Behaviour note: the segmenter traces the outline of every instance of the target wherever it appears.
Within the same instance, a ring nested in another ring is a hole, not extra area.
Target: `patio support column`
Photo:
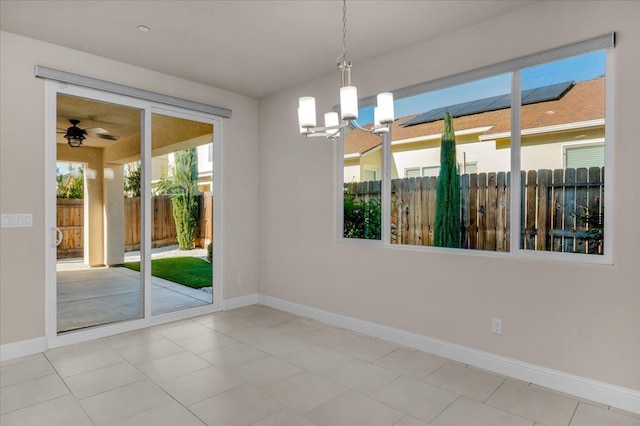
[[[72,148],[65,144],[57,144],[57,161],[80,163],[84,164],[84,232],[83,236],[84,258],[84,263],[90,266],[103,266],[105,261],[103,239],[103,176],[102,149],[86,146],[79,148]]]
[[[124,261],[124,196],[123,192],[124,184],[124,166],[120,164],[110,163],[104,165],[105,174],[104,185],[104,241],[105,261],[106,265],[121,265]]]
[[[86,159],[88,160],[85,171],[85,182],[84,237],[85,263],[91,266],[104,266],[105,262],[104,253],[104,244],[103,223],[104,207],[103,186],[104,174],[102,164],[102,149],[91,149],[91,151],[83,147],[86,151]]]

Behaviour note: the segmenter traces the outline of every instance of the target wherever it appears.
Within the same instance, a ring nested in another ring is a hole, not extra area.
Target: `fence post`
[[[461,215],[462,222],[461,229],[461,248],[469,249],[469,243],[470,211],[469,184],[469,174],[463,174],[460,178],[460,183]]]
[[[497,172],[497,204],[496,227],[496,251],[505,251],[507,242],[505,239],[506,235],[506,218],[505,216],[507,199],[506,198],[505,172]]]
[[[576,208],[575,199],[576,191],[575,187],[576,169],[566,169],[565,174],[565,185],[564,220],[564,229],[567,231],[574,231],[574,224]],[[574,252],[575,237],[564,237],[564,252]]]

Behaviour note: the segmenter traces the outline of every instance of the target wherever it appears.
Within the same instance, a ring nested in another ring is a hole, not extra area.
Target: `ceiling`
[[[335,0],[155,1],[54,1],[1,0],[0,5],[0,29],[13,33],[60,45],[253,97],[259,98],[335,71],[335,60],[342,50],[342,4]],[[348,59],[356,64],[482,21],[531,4],[534,0],[439,0],[419,1],[389,0],[349,0],[347,4],[347,37]],[[152,30],[147,33],[138,32],[137,25],[145,25]]]

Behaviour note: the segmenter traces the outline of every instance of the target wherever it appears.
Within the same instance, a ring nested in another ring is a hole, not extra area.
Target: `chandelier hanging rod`
[[[350,125],[356,129],[373,133],[381,133],[388,132],[394,117],[393,95],[389,92],[378,94],[377,99],[377,105],[374,109],[374,124],[370,129],[363,128],[357,123],[358,111],[357,87],[351,85],[351,74],[352,64],[346,58],[347,54],[346,35],[346,0],[343,0],[343,12],[342,53],[337,59],[337,66],[341,73],[340,104],[340,118],[337,112],[329,112],[324,115],[324,127],[317,127],[316,120],[315,98],[307,96],[299,98],[298,116],[300,133],[308,137],[326,137],[335,140],[339,135],[341,130]]]

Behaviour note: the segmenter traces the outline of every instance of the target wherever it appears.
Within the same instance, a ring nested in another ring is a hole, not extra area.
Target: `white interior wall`
[[[618,32],[609,89],[613,91],[615,118],[606,124],[613,127],[614,182],[607,200],[607,214],[614,218],[613,231],[614,265],[595,265],[416,250],[337,243],[336,169],[341,157],[334,143],[306,140],[298,134],[296,110],[299,96],[316,95],[318,111],[329,110],[337,101],[339,79],[336,73],[260,100],[260,292],[265,295],[404,330],[640,391],[640,230],[635,224],[640,206],[637,172],[640,150],[637,111],[640,32],[638,2],[588,2],[558,1],[542,2],[457,31],[445,37],[411,47],[363,64],[354,64],[353,79],[361,97],[412,85],[597,36],[612,30]],[[490,333],[491,318],[502,318],[505,332],[499,337]]]
[[[224,247],[224,282],[229,284],[224,287],[224,299],[255,293],[258,288],[258,229],[258,189],[255,183],[258,179],[258,102],[247,97],[100,57],[5,32],[0,32],[0,210],[4,213],[33,213],[33,228],[2,228],[0,234],[0,345],[45,336],[45,299],[44,158],[44,80],[34,77],[34,65],[40,65],[165,94],[232,109],[234,116],[223,123]],[[241,287],[234,284],[236,275],[243,275],[245,284]]]

